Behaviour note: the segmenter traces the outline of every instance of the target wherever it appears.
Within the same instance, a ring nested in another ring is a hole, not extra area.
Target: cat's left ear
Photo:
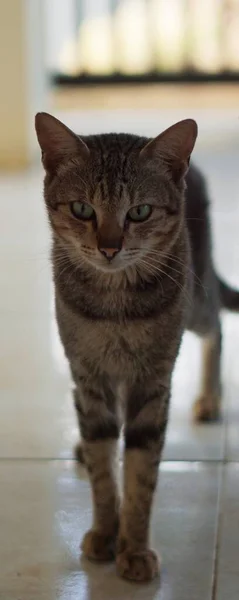
[[[42,153],[42,161],[46,171],[56,171],[61,163],[75,156],[85,160],[88,158],[90,152],[84,141],[72,131],[64,124],[50,114],[42,112],[37,114],[35,118],[35,127],[38,140]]]
[[[167,129],[158,136],[152,140],[141,150],[140,155],[141,159],[154,161],[161,160],[167,167],[167,169],[171,171],[174,181],[177,182],[185,175],[188,169],[190,157],[196,141],[198,130],[196,122],[192,119],[187,119],[179,122]]]

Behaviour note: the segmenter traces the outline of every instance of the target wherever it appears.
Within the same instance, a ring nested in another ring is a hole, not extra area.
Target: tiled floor
[[[160,485],[155,502],[152,529],[154,545],[162,555],[162,580],[141,588],[123,582],[116,577],[114,565],[100,567],[82,560],[80,556],[79,543],[91,520],[90,490],[84,469],[77,467],[72,457],[72,448],[77,438],[77,431],[69,388],[69,373],[59,341],[54,320],[52,286],[47,258],[49,238],[41,194],[41,171],[36,169],[28,173],[0,177],[0,260],[1,282],[0,304],[1,358],[0,387],[1,391],[0,414],[0,600],[117,600],[141,598],[157,600],[239,600],[239,590],[239,316],[226,314],[223,318],[224,340],[223,369],[224,391],[224,418],[221,424],[200,427],[192,424],[190,408],[198,386],[199,360],[199,342],[190,335],[186,335],[175,373],[171,418],[161,472]],[[239,132],[237,142],[226,124],[232,121],[233,115],[207,115],[200,113],[203,134],[194,157],[208,174],[212,196],[213,229],[215,236],[215,258],[221,273],[234,284],[239,283]],[[105,129],[119,129],[124,122],[135,130],[142,130],[142,121],[139,115],[122,113],[116,128],[113,113],[105,119]],[[96,115],[86,114],[82,122],[82,113],[78,118],[79,124],[84,121],[84,131],[92,129]],[[155,126],[155,133],[161,129],[164,119],[161,114]],[[179,115],[167,114],[164,121],[173,122]],[[152,113],[148,115],[150,135],[153,131]],[[143,130],[147,130],[147,115],[145,111]],[[69,123],[78,119],[76,114],[68,118]]]

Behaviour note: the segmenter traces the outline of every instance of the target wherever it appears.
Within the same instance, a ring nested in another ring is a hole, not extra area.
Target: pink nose
[[[114,248],[99,248],[99,250],[105,257],[108,261],[114,260],[112,259],[119,253],[120,249]]]

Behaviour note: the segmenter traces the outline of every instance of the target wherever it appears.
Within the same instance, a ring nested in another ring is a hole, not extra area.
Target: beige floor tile
[[[239,461],[239,373],[238,366],[239,344],[239,316],[237,315],[228,314],[225,321],[226,321],[225,333],[227,336],[226,342],[228,345],[230,339],[230,350],[227,363],[227,378],[229,383],[228,388],[228,411],[226,427],[225,452],[227,460],[232,461]]]
[[[8,316],[14,315],[31,317],[33,314],[35,318],[48,313],[53,314],[54,303],[51,271],[48,252],[43,256],[36,252],[35,256],[29,252],[19,258],[16,251],[16,257],[9,256],[4,258],[0,257],[1,286],[0,305],[0,314]]]
[[[162,468],[160,491],[156,496],[152,526],[154,546],[159,550],[163,558],[161,586],[158,580],[151,585],[140,587],[122,582],[116,577],[114,565],[98,566],[80,559],[79,543],[83,534],[90,524],[91,514],[89,485],[83,469],[75,470],[74,463],[61,461],[50,462],[40,461],[0,461],[1,498],[0,507],[1,535],[0,558],[0,600],[94,600],[146,598],[150,600],[209,600],[211,591],[218,491],[218,467],[169,463]]]
[[[78,439],[78,429],[71,395],[60,380],[50,388],[43,388],[39,391],[19,391],[19,393],[1,392],[0,415],[1,428],[0,441],[0,458],[17,458],[37,459],[44,458],[72,458],[74,445]]]
[[[221,513],[219,539],[219,552],[217,574],[216,595],[214,600],[238,600],[239,596],[239,464],[235,465],[226,465],[224,468],[224,486],[221,504]]]
[[[1,343],[0,348],[1,374],[1,389],[15,390],[18,394],[21,387],[24,390],[31,387],[31,391],[36,391],[46,387],[56,380],[57,376],[68,372],[62,348],[60,344],[55,322],[50,315],[40,316],[15,314],[9,313],[7,319],[5,315],[0,316]]]

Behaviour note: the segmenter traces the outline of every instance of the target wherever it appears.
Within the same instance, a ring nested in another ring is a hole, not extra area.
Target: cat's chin
[[[131,265],[127,264],[120,264],[116,265],[112,264],[106,264],[104,265],[95,263],[93,264],[92,262],[92,266],[98,271],[101,271],[101,273],[110,274],[118,273],[121,272],[126,271],[129,266],[133,267],[132,266],[132,263]]]
[[[95,265],[95,273],[98,273],[98,278],[102,285],[113,285],[117,288],[124,287],[129,284],[135,284],[138,277],[137,269],[134,268],[134,263],[127,264],[127,263],[115,266],[110,264],[105,266],[99,265]]]
[[[117,262],[117,261],[110,263],[98,261],[91,261],[89,259],[85,260],[85,265],[89,267],[89,266],[95,270],[108,275],[110,274],[119,273],[125,271],[129,268],[134,266],[134,262]]]

